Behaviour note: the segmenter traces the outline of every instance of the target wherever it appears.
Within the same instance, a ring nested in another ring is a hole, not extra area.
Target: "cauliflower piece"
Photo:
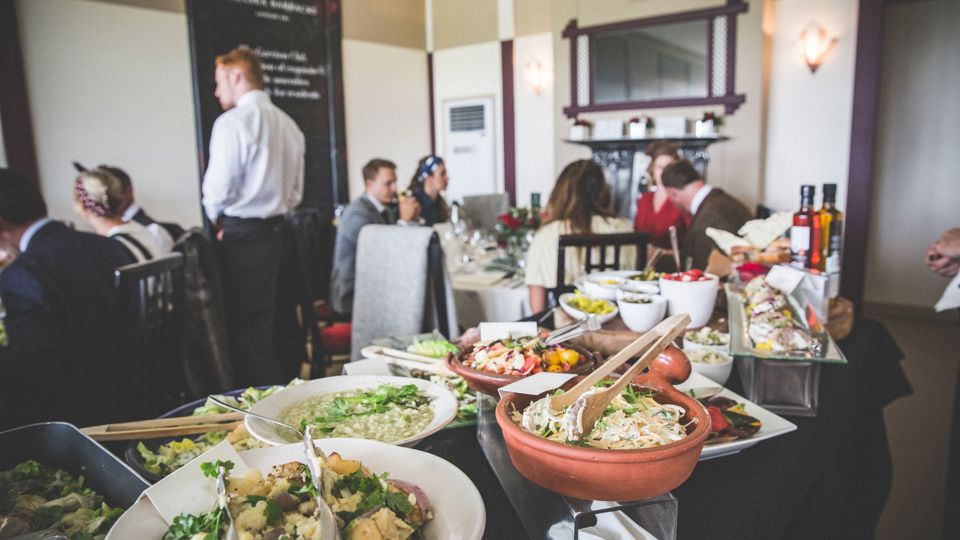
[[[264,511],[267,505],[266,501],[259,501],[257,504],[244,510],[237,516],[235,525],[239,531],[249,531],[253,532],[260,531],[266,528],[267,524],[266,518]]]

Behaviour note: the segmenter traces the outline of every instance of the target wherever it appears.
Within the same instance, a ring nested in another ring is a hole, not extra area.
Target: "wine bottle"
[[[843,214],[836,206],[836,184],[824,184],[823,189],[823,205],[819,213],[821,228],[821,247],[822,269],[828,278],[828,295],[832,300],[839,295],[839,285],[841,269],[841,260],[843,220]]]
[[[819,233],[816,239],[817,243],[813,245],[815,225],[818,234],[820,229],[816,214],[813,205],[816,188],[812,185],[801,185],[801,203],[800,208],[793,216],[793,225],[790,231],[791,259],[791,266],[800,269],[811,268],[812,255],[811,246],[817,246],[814,250],[819,254]],[[819,262],[819,255],[817,261]]]

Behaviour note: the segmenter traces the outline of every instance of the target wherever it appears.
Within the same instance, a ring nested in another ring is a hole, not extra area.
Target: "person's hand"
[[[399,199],[399,220],[409,222],[413,222],[419,220],[421,209],[420,205],[416,198],[411,196],[405,196]]]
[[[951,277],[957,274],[960,269],[960,228],[955,228],[947,231],[936,241],[929,245],[926,251],[926,264],[930,270],[944,277]]]
[[[935,242],[934,243],[938,252],[942,255],[954,259],[960,259],[960,228],[953,228],[943,233],[940,239]]]

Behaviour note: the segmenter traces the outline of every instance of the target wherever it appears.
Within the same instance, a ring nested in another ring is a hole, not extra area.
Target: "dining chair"
[[[213,243],[206,236],[202,228],[196,227],[185,231],[174,244],[174,251],[183,255],[183,307],[181,314],[183,319],[184,375],[190,397],[199,397],[235,388],[227,331],[222,278]]]
[[[585,274],[599,271],[614,270],[619,270],[622,262],[633,262],[632,268],[643,268],[646,263],[648,237],[646,233],[638,232],[628,233],[594,234],[580,234],[560,235],[557,265],[557,286],[554,290],[554,296],[557,300],[562,293],[572,291],[575,287],[565,285],[567,252],[569,248],[579,249],[583,254],[583,269]],[[621,251],[628,246],[634,246],[636,251],[636,257],[634,261],[622,261]]]
[[[331,352],[325,346],[324,332],[330,326],[337,322],[349,320],[323,308],[328,305],[325,300],[329,295],[330,265],[325,263],[333,259],[333,247],[335,230],[330,219],[326,219],[318,209],[304,208],[287,213],[286,220],[293,236],[296,256],[297,294],[298,313],[301,325],[305,330],[306,341],[305,345],[310,364],[310,377],[323,376],[325,369],[332,363]]]
[[[352,319],[351,356],[354,360],[361,358],[361,350],[375,339],[393,336],[408,336],[436,330],[448,338],[453,338],[458,331],[452,289],[443,261],[443,253],[438,236],[432,228],[379,225],[368,225],[361,230],[358,242]]]
[[[152,260],[120,267],[115,270],[115,288],[118,295],[121,317],[122,364],[118,366],[119,380],[124,381],[124,387],[119,390],[128,409],[124,415],[138,418],[152,418],[182,403],[186,397],[183,360],[183,337],[184,257],[180,253],[175,253]]]

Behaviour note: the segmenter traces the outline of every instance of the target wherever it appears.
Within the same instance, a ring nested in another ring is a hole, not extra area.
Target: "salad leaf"
[[[219,468],[223,467],[227,471],[234,469],[234,463],[231,461],[225,461],[217,460],[214,462],[205,462],[200,464],[200,467],[205,477],[213,478],[217,478],[218,474]]]

